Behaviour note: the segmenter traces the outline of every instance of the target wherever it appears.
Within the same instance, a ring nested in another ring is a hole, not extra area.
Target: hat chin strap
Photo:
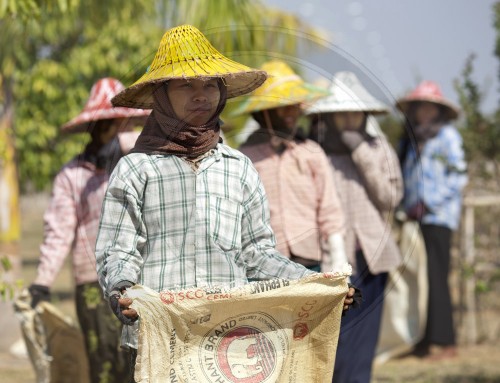
[[[297,125],[293,127],[290,131],[288,138],[278,136],[273,128],[270,116],[268,110],[263,110],[262,112],[264,117],[266,128],[270,136],[270,143],[273,148],[277,150],[282,149],[282,145],[289,147],[294,145],[293,138],[297,132]]]

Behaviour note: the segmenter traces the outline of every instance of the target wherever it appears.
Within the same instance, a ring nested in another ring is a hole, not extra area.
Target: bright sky
[[[338,70],[353,70],[374,94],[389,102],[401,96],[423,79],[433,80],[439,83],[445,95],[453,102],[458,103],[458,98],[453,86],[453,80],[459,77],[469,53],[476,53],[474,79],[485,93],[483,111],[490,112],[497,108],[499,97],[498,71],[499,63],[494,56],[495,36],[492,7],[495,0],[371,0],[359,1],[339,0],[327,2],[323,0],[310,1],[298,0],[263,0],[267,5],[286,10],[300,16],[303,20],[328,32],[326,44],[328,48],[319,53],[301,55],[307,79],[312,82],[319,77],[330,78]]]

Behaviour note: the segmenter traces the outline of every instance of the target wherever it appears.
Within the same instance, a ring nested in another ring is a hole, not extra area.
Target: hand
[[[409,219],[418,221],[422,219],[425,214],[429,211],[426,207],[423,201],[419,201],[407,210],[406,214]]]
[[[345,130],[340,133],[340,138],[342,142],[346,145],[349,150],[354,151],[364,140],[363,134],[358,131],[354,130]]]
[[[361,305],[362,297],[361,290],[357,288],[353,285],[349,283],[349,285],[348,283],[349,289],[345,299],[344,298],[343,314],[341,315],[345,315],[346,312],[351,308],[357,308]]]
[[[132,325],[138,318],[138,313],[133,309],[129,307],[131,305],[133,300],[130,298],[122,298],[121,296],[126,289],[127,288],[133,286],[133,283],[126,281],[121,281],[118,285],[114,287],[109,297],[109,304],[112,311],[119,320],[125,325]]]
[[[31,306],[33,309],[42,301],[50,301],[51,299],[51,295],[49,287],[41,285],[33,284],[29,286],[28,290],[32,298],[31,302]]]

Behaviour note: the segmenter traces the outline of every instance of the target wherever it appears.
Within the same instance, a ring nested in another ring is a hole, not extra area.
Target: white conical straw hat
[[[379,101],[368,92],[359,81],[355,74],[351,72],[344,71],[336,73],[332,81],[332,84],[329,90],[332,95],[322,98],[313,104],[306,110],[306,114],[310,115],[314,114],[325,113],[346,112],[351,111],[355,112],[359,111],[374,114],[388,113],[388,107],[383,103]]]

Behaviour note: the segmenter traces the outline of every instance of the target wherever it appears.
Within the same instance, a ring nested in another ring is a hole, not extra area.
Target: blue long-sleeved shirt
[[[405,194],[403,202],[405,209],[408,210],[418,202],[422,200],[428,210],[422,218],[422,223],[444,226],[454,230],[459,226],[462,198],[462,191],[467,182],[466,165],[461,137],[457,130],[451,125],[445,125],[436,136],[425,143],[419,159],[414,145],[409,146],[403,166],[403,175],[405,186]]]

